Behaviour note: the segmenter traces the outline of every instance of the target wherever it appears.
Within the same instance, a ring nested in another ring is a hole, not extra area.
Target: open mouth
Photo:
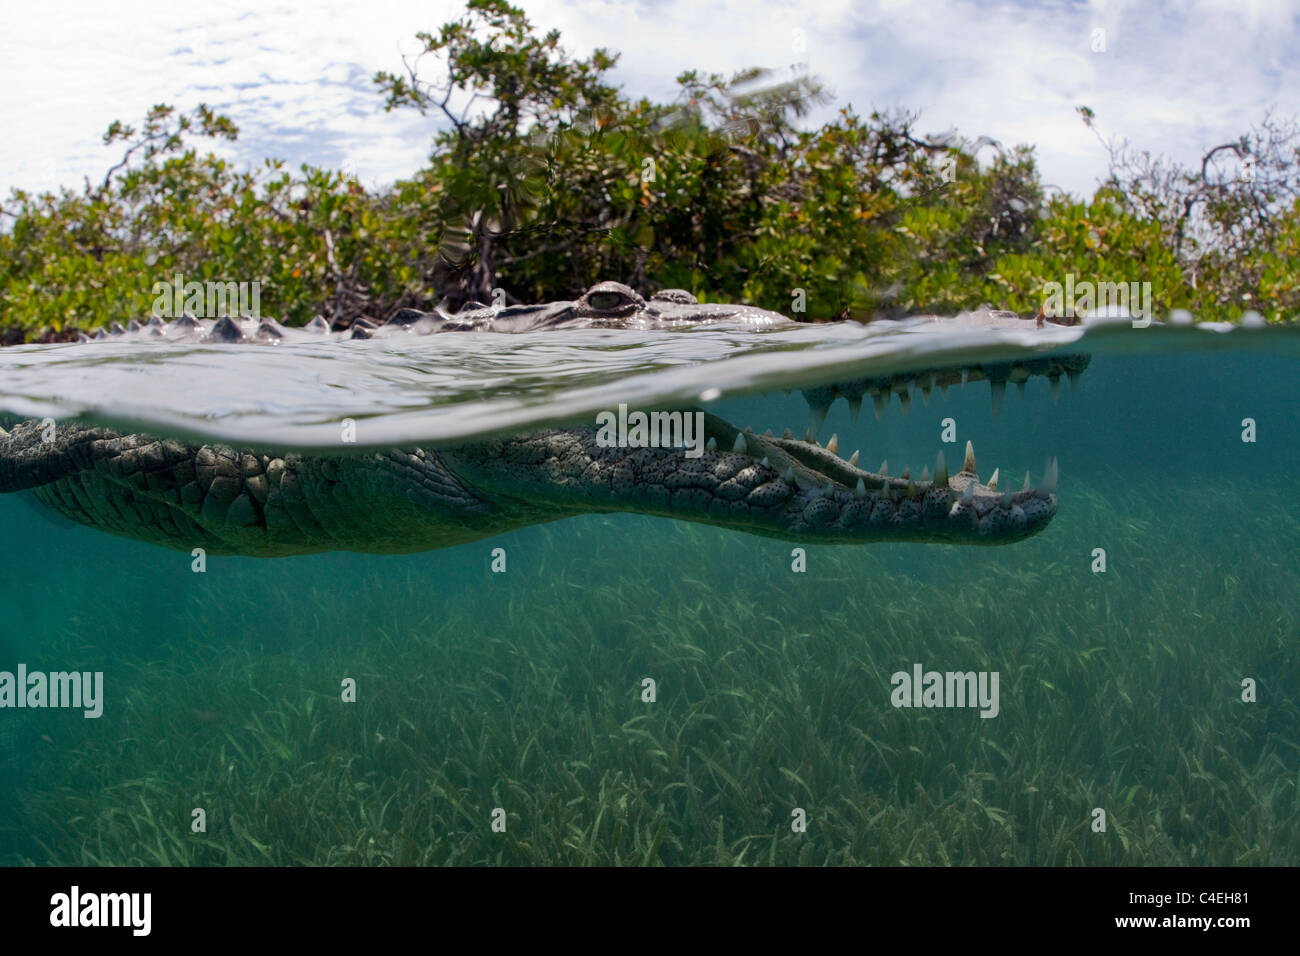
[[[706,452],[704,465],[722,482],[746,490],[746,501],[781,505],[785,534],[805,533],[824,539],[891,538],[997,544],[1025,538],[1047,526],[1057,509],[1058,464],[1050,458],[1036,483],[1028,472],[1018,488],[996,467],[981,481],[973,444],[967,441],[958,471],[952,471],[942,449],[937,453],[932,471],[928,464],[916,475],[906,468],[894,475],[885,461],[876,472],[859,467],[860,451],[841,458],[838,436],[833,435],[823,444],[816,438],[832,402],[844,396],[855,419],[864,397],[871,397],[880,418],[895,393],[906,413],[914,391],[927,405],[932,389],[989,380],[996,415],[1008,382],[1023,387],[1034,375],[1049,378],[1055,401],[1062,376],[1074,380],[1090,362],[1087,355],[1069,355],[872,379],[805,390],[811,409],[811,420],[802,439],[787,429],[782,436],[738,429],[716,416],[705,415]]]
[[[1007,384],[1015,384],[1024,397],[1027,381],[1035,377],[1046,378],[1050,384],[1052,403],[1058,403],[1061,392],[1061,380],[1064,376],[1073,386],[1090,363],[1091,355],[1075,353],[1007,362],[991,363],[892,375],[803,390],[812,411],[807,435],[815,439],[833,402],[841,396],[847,401],[852,421],[856,421],[865,396],[872,397],[877,419],[882,419],[893,397],[897,395],[903,413],[907,415],[914,395],[919,395],[924,405],[928,406],[932,392],[937,387],[946,398],[948,387],[982,381],[989,381],[993,415],[1001,414]]]

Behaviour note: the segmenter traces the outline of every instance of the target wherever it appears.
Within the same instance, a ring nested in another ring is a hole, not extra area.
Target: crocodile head
[[[608,281],[595,284],[577,301],[553,303],[539,306],[514,306],[495,311],[490,320],[497,325],[508,323],[517,317],[524,318],[530,328],[568,328],[586,326],[646,329],[670,327],[676,325],[736,321],[751,326],[773,326],[785,324],[789,321],[781,315],[745,305],[700,303],[694,295],[682,289],[670,289],[657,292],[647,300],[627,286],[617,282]]]
[[[321,316],[301,328],[289,328],[270,318],[226,315],[218,319],[198,319],[188,313],[170,322],[158,317],[142,322],[131,320],[126,326],[116,323],[93,334],[80,333],[81,340],[145,341],[158,343],[269,344],[326,339],[359,339],[454,332],[489,332],[510,333],[595,327],[646,330],[704,323],[735,322],[754,329],[791,324],[790,320],[780,314],[745,305],[700,303],[692,293],[678,289],[662,290],[647,299],[622,283],[607,281],[592,286],[578,299],[527,305],[491,306],[471,301],[453,314],[438,309],[428,312],[407,308],[399,309],[381,324],[361,317],[345,330],[335,332]]]
[[[766,536],[817,543],[863,543],[875,541],[919,541],[980,544],[1006,544],[1035,534],[1048,524],[1058,509],[1055,461],[1049,463],[1039,483],[1005,490],[996,471],[981,483],[972,445],[968,442],[960,471],[951,474],[941,451],[933,473],[891,475],[859,468],[857,452],[846,460],[840,457],[835,435],[826,444],[741,430],[709,413],[689,411],[682,416],[698,414],[704,442],[703,452],[695,457],[682,447],[615,447],[602,442],[596,427],[570,427],[440,449],[440,455],[449,468],[481,493],[501,501],[520,501],[565,512],[638,512],[707,523]]]
[[[51,441],[38,421],[20,422],[9,433],[0,427],[0,491],[31,490],[41,502],[78,522],[170,547],[267,556],[330,550],[412,552],[462,543],[519,527],[587,512],[638,512],[712,524],[760,535],[810,542],[922,541],[995,545],[1020,540],[1043,529],[1057,512],[1057,465],[1050,461],[1037,482],[1009,490],[996,469],[982,481],[969,442],[955,473],[940,452],[932,472],[893,474],[859,468],[857,452],[842,459],[835,435],[822,445],[817,435],[830,403],[845,397],[853,415],[869,395],[880,416],[896,394],[905,409],[914,393],[927,401],[931,388],[988,380],[997,410],[1007,383],[1022,385],[1034,375],[1051,379],[1054,398],[1061,378],[1077,376],[1089,359],[1071,355],[930,370],[805,390],[813,415],[803,438],[742,430],[697,408],[669,411],[695,429],[649,442],[611,442],[596,424],[579,424],[432,448],[403,448],[349,455],[314,455],[241,450],[63,424]],[[275,343],[294,337],[366,338],[372,335],[526,331],[596,326],[639,329],[714,321],[766,327],[792,323],[776,314],[746,306],[702,304],[676,289],[645,299],[619,282],[596,284],[577,300],[497,309],[471,305],[455,315],[398,312],[383,326],[362,325],[344,333],[330,333],[320,321],[313,330],[290,330],[264,319],[178,320],[116,329],[111,337],[172,341]]]

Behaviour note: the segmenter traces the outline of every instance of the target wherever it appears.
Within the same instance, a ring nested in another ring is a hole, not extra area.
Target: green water
[[[0,668],[104,671],[104,716],[91,720],[72,710],[0,710],[0,862],[118,864],[704,863],[715,864],[1294,864],[1300,861],[1300,569],[1294,479],[1300,460],[1296,358],[1236,347],[1217,351],[1096,354],[1077,391],[1053,407],[1040,380],[992,417],[985,383],[853,425],[841,401],[823,427],[870,466],[932,463],[944,416],[975,444],[983,476],[998,465],[1014,486],[1050,454],[1060,457],[1060,513],[1040,536],[999,549],[931,545],[807,546],[807,571],[794,572],[789,543],[633,514],[585,516],[440,551],[396,558],[337,553],[278,560],[209,558],[206,574],[193,574],[188,556],[53,521],[19,496],[0,496]],[[992,720],[969,708],[894,708],[890,676],[920,663],[926,670],[999,672],[1000,710]],[[801,430],[807,405],[779,394],[725,399],[710,410],[737,424]],[[507,571],[491,572],[491,550],[505,548]],[[357,702],[340,701],[343,679],[356,679]],[[1256,419],[1257,442],[1242,442],[1242,420]],[[206,810],[206,833],[191,831],[193,809]],[[1093,573],[1095,548],[1105,549],[1107,571]],[[642,700],[644,679],[654,679],[658,699]],[[1254,681],[1256,701],[1243,701],[1243,679]]]

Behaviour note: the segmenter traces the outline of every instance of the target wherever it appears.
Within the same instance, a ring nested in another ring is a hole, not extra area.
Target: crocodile
[[[840,458],[836,435],[822,445],[817,435],[830,403],[843,396],[855,414],[868,394],[880,415],[894,393],[905,404],[911,393],[973,380],[990,381],[996,406],[1006,385],[1045,375],[1056,386],[1063,374],[1073,379],[1087,363],[1087,355],[1064,355],[1011,363],[939,369],[806,390],[814,418],[803,438],[742,430],[700,409],[686,409],[704,428],[697,447],[612,447],[595,424],[579,424],[438,447],[411,447],[333,455],[236,448],[119,431],[75,422],[12,421],[0,431],[0,492],[27,492],[61,516],[106,532],[184,551],[267,557],[339,550],[372,553],[408,553],[458,545],[521,527],[591,512],[634,512],[694,521],[795,542],[857,543],[895,541],[1000,544],[1021,540],[1044,529],[1057,511],[1057,467],[1052,459],[1038,482],[1014,491],[1001,487],[998,470],[981,482],[969,442],[959,471],[951,473],[941,451],[932,474],[860,469],[858,453]],[[751,306],[703,303],[684,290],[667,290],[646,298],[619,282],[601,282],[574,301],[491,307],[471,302],[454,314],[402,309],[382,324],[363,320],[336,332],[320,319],[300,329],[249,317],[154,319],[96,332],[98,340],[278,345],[297,341],[470,332],[482,334],[595,327],[644,330],[725,321],[749,328],[788,326],[793,320]]]

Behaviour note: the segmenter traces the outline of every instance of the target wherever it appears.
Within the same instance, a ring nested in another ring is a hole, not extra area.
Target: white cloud
[[[781,69],[803,59],[828,84],[836,100],[813,119],[822,122],[847,102],[864,115],[874,108],[920,109],[922,133],[955,128],[970,139],[986,134],[1005,144],[1035,143],[1044,180],[1086,195],[1104,171],[1105,151],[1074,113],[1077,104],[1093,107],[1101,129],[1190,163],[1207,147],[1238,136],[1273,104],[1284,117],[1300,114],[1300,68],[1295,64],[1300,28],[1294,2],[1100,2],[1066,5],[958,0],[786,3],[734,0],[611,2],[604,0],[518,0],[538,28],[559,28],[566,49],[579,56],[600,45],[623,54],[613,79],[630,95],[662,100],[676,95],[675,75],[688,69],[728,74],[752,64]],[[0,190],[79,184],[83,175],[97,180],[121,152],[98,144],[112,119],[136,123],[153,102],[170,102],[186,110],[202,100],[235,118],[242,136],[229,155],[250,164],[267,155],[356,171],[368,183],[385,182],[419,168],[438,121],[406,109],[386,115],[370,78],[378,69],[400,70],[400,53],[417,49],[414,34],[460,16],[455,0],[416,5],[392,0],[266,8],[219,0],[183,5],[147,0],[129,6],[92,4],[20,6],[10,1],[0,50],[6,77],[0,91]],[[1092,29],[1105,29],[1106,52],[1092,52]]]

